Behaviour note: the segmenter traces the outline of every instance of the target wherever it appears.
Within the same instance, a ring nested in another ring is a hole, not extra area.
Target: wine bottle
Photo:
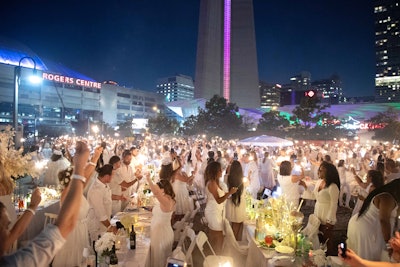
[[[109,267],[117,267],[118,265],[118,259],[116,253],[115,242],[112,247],[112,249],[111,253],[109,257],[110,258],[109,263]]]
[[[136,249],[136,235],[133,224],[132,226],[132,230],[129,237],[130,243],[130,249]]]

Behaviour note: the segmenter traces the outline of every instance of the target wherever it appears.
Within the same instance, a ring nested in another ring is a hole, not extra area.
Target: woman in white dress
[[[76,225],[72,231],[68,236],[66,242],[63,247],[56,255],[53,261],[52,266],[57,267],[63,266],[67,267],[72,266],[80,266],[82,262],[83,252],[83,248],[91,248],[89,240],[89,235],[87,223],[87,217],[89,209],[89,204],[85,197],[82,195],[81,205],[80,206],[78,220]],[[68,167],[68,168],[58,173],[58,178],[60,183],[64,188],[62,192],[61,197],[60,204],[62,205],[68,193],[69,189],[69,185],[73,171],[73,167]],[[91,162],[96,163],[101,153],[102,149],[101,147],[95,149],[95,151],[91,159]],[[91,164],[85,168],[91,172],[87,174],[88,178],[94,172],[95,166]]]
[[[49,161],[48,160],[46,171],[44,172],[43,181],[43,185],[45,186],[49,185],[56,186],[59,184],[58,177],[58,173],[63,170],[64,170],[71,165],[69,161],[62,155],[62,151],[58,150],[54,150],[52,155]]]
[[[177,160],[178,164],[176,170],[173,170],[172,177],[172,184],[173,190],[175,194],[176,206],[174,217],[174,221],[180,220],[184,215],[193,211],[194,207],[194,203],[192,198],[190,197],[188,188],[187,187],[193,180],[194,176],[194,172],[191,173],[191,176],[188,176],[186,173],[182,172],[181,164],[180,160]]]
[[[388,260],[388,255],[381,254],[386,250],[386,245],[393,234],[395,220],[397,213],[398,203],[400,203],[400,179],[397,179],[371,192],[365,200],[359,213],[351,217],[348,226],[348,230],[347,234],[348,238],[348,247],[350,248],[361,257],[368,260],[372,260],[376,261],[381,260]]]
[[[261,188],[267,188],[271,190],[275,187],[276,184],[275,179],[275,171],[274,173],[275,164],[273,160],[269,156],[269,152],[264,152],[264,157],[262,161],[260,163]]]
[[[247,187],[247,189],[250,193],[254,199],[257,199],[257,195],[260,189],[259,171],[258,166],[258,159],[256,153],[252,150],[245,158],[246,165],[245,172],[245,176],[247,176],[249,183]]]
[[[333,164],[323,161],[320,166],[318,172],[320,180],[316,184],[314,189],[314,193],[316,200],[314,211],[314,215],[320,220],[321,224],[319,229],[321,233],[319,236],[319,240],[321,244],[327,242],[327,255],[336,255],[337,251],[337,247],[333,243],[332,237],[334,225],[335,225],[337,220],[336,215],[338,203],[339,196],[340,180],[338,172],[336,168]]]
[[[339,205],[341,206],[345,206],[346,208],[350,208],[350,206],[349,206],[351,195],[349,182],[348,184],[347,179],[347,171],[345,166],[345,162],[342,158],[338,163],[338,167],[337,167],[340,179],[341,189],[340,187]],[[343,201],[343,196],[345,193],[346,199],[344,203]]]
[[[205,179],[207,201],[204,213],[206,219],[208,223],[209,230],[208,233],[208,237],[211,244],[217,254],[221,254],[224,239],[223,234],[224,203],[227,198],[233,194],[238,190],[235,186],[231,188],[227,194],[222,189],[219,184],[219,179],[222,175],[222,171],[221,164],[215,161],[208,164],[205,170],[204,181]]]
[[[150,246],[151,262],[151,267],[165,267],[168,256],[172,253],[172,248],[174,239],[174,235],[171,223],[171,217],[175,207],[175,195],[169,180],[162,179],[158,182],[155,185],[148,174],[147,176],[147,181],[153,193],[157,200],[152,211],[153,214],[151,222],[151,232],[150,236],[151,242]]]
[[[238,241],[242,240],[243,223],[246,219],[246,203],[244,195],[243,178],[243,172],[242,167],[239,161],[235,160],[231,163],[229,170],[227,181],[228,187],[229,189],[233,188],[237,188],[237,192],[233,194],[231,198],[226,201],[226,217],[231,224],[232,225],[232,229],[236,239]]]
[[[279,175],[278,173],[277,179],[282,191],[282,193],[285,197],[288,203],[292,203],[291,204],[293,208],[297,207],[299,204],[300,195],[299,186],[300,184],[306,187],[304,182],[302,180],[304,177],[304,172],[301,168],[301,175],[292,175],[292,165],[290,161],[283,161],[280,165]]]

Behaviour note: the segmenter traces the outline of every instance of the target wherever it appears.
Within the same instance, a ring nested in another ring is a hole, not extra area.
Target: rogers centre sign
[[[91,81],[80,79],[75,78],[61,75],[48,73],[43,72],[42,78],[45,80],[53,81],[63,83],[69,84],[73,84],[79,86],[89,87],[94,88],[101,89],[101,83]]]

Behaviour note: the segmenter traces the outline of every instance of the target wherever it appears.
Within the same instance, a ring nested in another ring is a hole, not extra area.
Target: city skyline
[[[157,79],[179,73],[194,77],[195,70],[198,18],[200,1],[160,1],[120,1],[116,2],[96,1],[60,1],[56,3],[47,1],[14,1],[3,5],[4,14],[0,20],[3,26],[0,30],[0,34],[9,37],[26,45],[43,58],[61,63],[98,81],[113,80],[123,86],[154,92]],[[310,71],[313,80],[327,78],[336,73],[341,77],[345,94],[349,96],[374,95],[375,61],[373,3],[357,0],[349,2],[341,1],[279,1],[279,3],[264,3],[269,1],[253,0],[254,7],[259,76],[260,80],[275,83],[288,83],[290,77],[302,71]]]

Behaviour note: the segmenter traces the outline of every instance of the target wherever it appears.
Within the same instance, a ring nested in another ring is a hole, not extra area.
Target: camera
[[[346,254],[347,246],[346,241],[345,243],[344,241],[340,243],[340,247],[342,251],[341,256],[344,258],[346,258]]]
[[[235,160],[238,160],[238,154],[235,152],[233,156],[234,161]]]

